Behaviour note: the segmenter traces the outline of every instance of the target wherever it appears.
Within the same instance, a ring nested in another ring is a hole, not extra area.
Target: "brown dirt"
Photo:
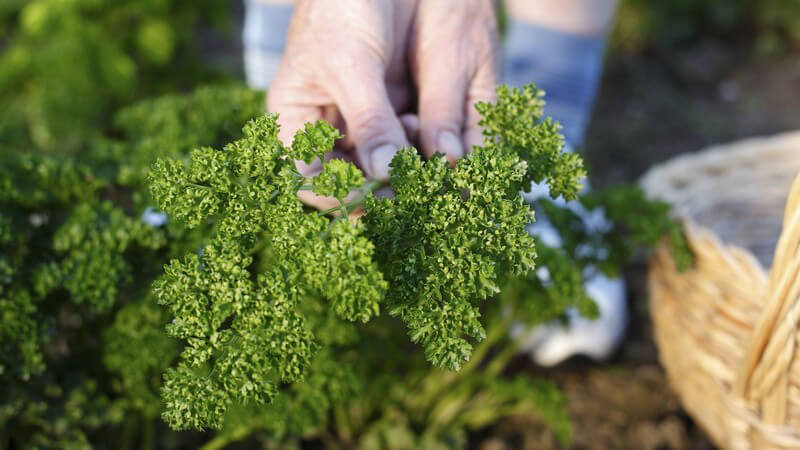
[[[758,54],[743,45],[706,41],[680,52],[609,58],[605,77],[587,136],[585,151],[596,186],[634,181],[651,166],[684,152],[695,151],[709,145],[757,135],[765,135],[800,128],[800,115],[796,112],[800,99],[800,51],[771,57]]]

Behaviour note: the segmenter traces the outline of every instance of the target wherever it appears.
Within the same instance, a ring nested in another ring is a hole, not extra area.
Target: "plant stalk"
[[[248,436],[252,430],[248,427],[244,426],[237,426],[231,433],[219,434],[202,446],[199,450],[219,450],[232,443],[242,439]]]

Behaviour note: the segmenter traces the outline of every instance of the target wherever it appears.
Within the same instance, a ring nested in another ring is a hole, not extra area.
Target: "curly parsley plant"
[[[426,359],[435,366],[457,370],[469,359],[474,343],[485,339],[479,303],[500,291],[499,282],[506,274],[522,274],[534,268],[535,242],[525,229],[534,216],[519,194],[534,182],[548,181],[555,195],[575,199],[584,172],[579,156],[560,152],[563,144],[556,122],[541,119],[543,102],[540,91],[530,85],[522,90],[500,87],[496,104],[479,104],[486,139],[453,169],[440,154],[426,162],[414,148],[401,149],[392,162],[389,183],[396,196],[379,199],[371,194],[381,183],[366,181],[357,167],[341,160],[325,161],[321,175],[308,179],[295,170],[294,159],[321,159],[341,136],[333,126],[321,121],[300,129],[289,147],[279,141],[277,115],[264,115],[246,124],[244,137],[220,149],[199,148],[191,152],[189,160],[158,160],[150,176],[152,194],[161,209],[190,227],[214,223],[207,243],[197,252],[171,262],[154,289],[160,302],[172,312],[168,333],[186,342],[179,365],[166,373],[163,391],[166,422],[177,428],[219,427],[223,414],[232,403],[271,402],[281,384],[301,380],[320,346],[300,309],[305,297],[320,296],[340,319],[365,323],[385,310],[405,322],[411,340],[423,346]],[[339,198],[344,213],[363,203],[367,214],[357,223],[350,223],[342,213],[309,211],[296,197],[300,189]],[[270,267],[254,270],[254,256],[266,245],[273,256]],[[345,195],[352,190],[360,191],[355,200],[346,204]]]

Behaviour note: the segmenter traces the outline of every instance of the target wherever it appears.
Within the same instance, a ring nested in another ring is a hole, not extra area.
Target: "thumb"
[[[380,66],[366,67],[362,66],[354,72],[348,73],[339,80],[339,87],[334,94],[334,99],[346,123],[348,136],[355,143],[357,159],[368,177],[375,179],[389,179],[389,164],[399,149],[408,145],[403,127],[394,110],[388,95],[383,71]]]

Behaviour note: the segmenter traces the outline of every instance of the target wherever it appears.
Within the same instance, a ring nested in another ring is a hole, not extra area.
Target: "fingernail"
[[[405,114],[400,117],[401,122],[406,130],[408,132],[415,135],[419,132],[420,126],[420,122],[419,117],[415,114]]]
[[[392,145],[386,145],[379,147],[372,152],[370,156],[373,174],[376,179],[384,180],[389,178],[389,164],[397,152],[397,148]]]
[[[437,143],[439,152],[440,151],[450,158],[456,159],[460,159],[464,154],[460,139],[452,132],[448,130],[443,130],[439,132]]]
[[[308,164],[301,160],[296,160],[295,165],[299,173],[307,177],[316,175],[322,171],[322,163],[318,158]]]

